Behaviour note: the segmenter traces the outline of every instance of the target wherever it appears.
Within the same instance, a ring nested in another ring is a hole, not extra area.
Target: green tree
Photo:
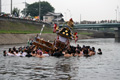
[[[51,6],[51,4],[45,1],[41,1],[43,2],[40,2],[40,7],[41,5],[40,10],[41,8],[40,13],[41,11],[40,16],[42,20],[43,18],[43,16],[49,12],[54,12],[54,7]],[[30,14],[30,16],[39,16],[39,2],[34,2],[36,3],[30,4],[28,5],[26,9],[26,14],[26,15]],[[22,12],[24,15],[24,10],[25,10],[24,8]]]
[[[20,13],[20,9],[16,8],[14,8],[12,12],[12,13],[15,17],[19,17]]]
[[[21,12],[24,16],[25,14],[25,18],[28,14],[26,13],[27,9],[27,7],[30,5],[26,2],[25,4],[26,8],[24,8]]]

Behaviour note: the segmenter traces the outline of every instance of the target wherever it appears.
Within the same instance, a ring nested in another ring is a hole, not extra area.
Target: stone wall
[[[0,34],[0,45],[11,44],[18,44],[27,43],[28,39],[33,39],[34,40],[36,35],[38,34]],[[54,41],[57,36],[55,33],[51,34],[52,33],[47,34],[49,33],[45,33],[40,36],[40,37],[47,41],[50,40],[52,43]],[[93,38],[88,36],[83,35],[78,35],[79,39],[88,39]]]

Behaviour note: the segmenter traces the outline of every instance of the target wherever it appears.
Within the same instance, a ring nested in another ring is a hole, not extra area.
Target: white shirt
[[[48,54],[42,54],[43,56],[48,57],[50,55]]]
[[[9,56],[13,56],[15,55],[8,52],[7,55]]]
[[[24,57],[28,54],[25,52],[23,52],[22,55]]]
[[[21,56],[21,54],[19,53],[17,53],[16,56]]]

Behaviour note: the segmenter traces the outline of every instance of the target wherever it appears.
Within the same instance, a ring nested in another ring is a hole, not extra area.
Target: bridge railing
[[[120,23],[102,23],[98,24],[75,24],[75,27],[73,28],[80,28],[84,29],[89,28],[115,28],[120,27]]]

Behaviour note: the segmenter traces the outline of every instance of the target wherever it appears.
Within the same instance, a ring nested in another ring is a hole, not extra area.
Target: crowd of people
[[[75,47],[76,46],[70,46],[65,49],[64,50],[60,48],[55,50],[56,51],[52,52],[49,50],[43,51],[39,48],[36,49],[34,45],[26,46],[28,47],[20,47],[17,49],[16,47],[10,48],[9,47],[8,51],[4,50],[3,52],[3,56],[11,56],[26,57],[36,57],[41,58],[50,56],[61,57],[62,56],[66,57],[79,56],[77,57],[86,56],[87,57],[95,55],[97,53],[98,54],[102,54],[102,52],[100,48],[99,48],[97,52],[96,52],[94,47],[87,46],[83,45],[82,48],[79,44]]]
[[[81,57],[79,56],[84,56],[88,57],[96,54],[95,48],[93,47],[83,45],[82,47],[78,45],[76,46],[72,46],[70,45],[70,41],[69,41],[70,39],[75,40],[75,43],[78,39],[77,33],[76,31],[73,35],[72,29],[74,25],[74,23],[72,19],[72,17],[70,20],[66,22],[66,26],[62,26],[62,28],[61,28],[55,24],[53,28],[53,32],[57,34],[57,38],[55,39],[53,44],[46,41],[42,40],[42,38],[40,38],[38,34],[36,35],[35,40],[34,42],[32,39],[28,40],[28,46],[26,47],[19,47],[18,49],[14,47],[13,48],[9,48],[9,50],[7,51],[3,51],[3,55],[6,56],[13,56],[28,57],[37,57],[42,58],[48,56],[46,57],[50,56],[61,57],[61,56],[68,57],[76,56]],[[98,49],[98,54],[102,54],[102,53],[101,49]],[[41,30],[42,32],[43,27]]]

